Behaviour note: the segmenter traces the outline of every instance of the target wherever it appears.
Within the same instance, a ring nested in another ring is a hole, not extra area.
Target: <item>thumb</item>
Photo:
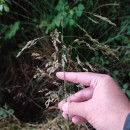
[[[87,116],[87,112],[89,111],[89,106],[87,105],[89,101],[85,101],[87,102],[68,102],[64,103],[62,107],[62,111],[69,115],[70,116],[78,116],[82,117],[86,119]]]

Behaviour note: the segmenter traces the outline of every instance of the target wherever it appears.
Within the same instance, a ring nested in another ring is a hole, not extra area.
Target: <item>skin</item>
[[[77,124],[85,122],[88,122],[93,125],[94,128],[98,130],[123,130],[124,123],[127,116],[130,111],[130,103],[127,98],[118,85],[109,75],[93,73],[89,72],[59,72],[55,75],[60,79],[80,84],[88,87],[63,100],[58,104],[59,109],[63,111],[62,115],[66,120],[69,116],[69,119],[71,119],[73,123]]]

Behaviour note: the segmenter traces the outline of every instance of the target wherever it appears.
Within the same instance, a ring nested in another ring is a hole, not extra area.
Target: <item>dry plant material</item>
[[[82,69],[86,72],[88,72],[88,69],[84,67],[88,66],[90,69],[90,70],[94,72],[94,69],[90,63],[86,61],[85,64],[83,61],[82,63],[78,56],[77,55],[76,59],[79,66],[80,65]]]
[[[38,53],[32,53],[31,55],[34,59],[38,60],[42,60],[43,57]]]
[[[59,41],[60,32],[57,31],[57,29],[55,29],[54,32],[53,31],[50,35],[52,39],[53,46],[55,47],[56,52],[58,52],[58,48],[57,43],[61,43],[60,39]]]
[[[120,6],[120,4],[118,3],[110,3],[106,4],[103,4],[96,8],[95,10],[97,10],[103,7],[114,6]]]
[[[94,13],[94,16],[104,21],[109,23],[110,24],[114,26],[116,26],[116,24],[112,22],[107,18],[99,15],[95,15]]]
[[[112,21],[107,18],[100,15],[95,14],[88,12],[87,13],[92,15],[97,18],[101,19],[101,20],[106,22],[114,26],[116,26],[116,24],[112,22]]]
[[[51,61],[47,63],[45,67],[47,68],[46,72],[50,75],[53,73],[59,68],[59,64],[58,60],[54,61]]]
[[[77,26],[78,26],[80,30],[81,30],[86,34],[84,35],[90,39],[90,41],[91,41],[99,44],[98,40],[93,38],[89,35],[87,31],[78,24]]]
[[[96,24],[98,24],[100,23],[91,18],[87,16],[89,20]]]
[[[50,78],[50,76],[46,73],[45,72],[45,71],[41,69],[38,67],[37,66],[36,73],[33,77],[34,79],[38,78],[42,78],[46,77]]]
[[[117,57],[116,55],[114,51],[115,50],[113,50],[107,45],[99,45],[100,50],[101,49],[103,54],[105,55],[109,55],[109,54],[116,58],[118,61],[119,59],[118,55]]]
[[[27,42],[27,44],[22,48],[20,52],[19,51],[16,57],[17,58],[21,55],[24,50],[28,49],[33,46],[40,40],[45,38],[45,36],[39,38],[37,38],[33,40]]]
[[[53,91],[49,91],[49,92],[45,94],[45,96],[47,99],[45,103],[46,108],[48,108],[49,107],[51,103],[56,103],[54,102],[59,101],[59,98],[57,92]]]
[[[96,50],[90,45],[90,44],[83,40],[77,39],[73,41],[75,42],[73,43],[83,44],[87,44],[85,45],[89,47],[89,49],[90,49],[94,51]]]

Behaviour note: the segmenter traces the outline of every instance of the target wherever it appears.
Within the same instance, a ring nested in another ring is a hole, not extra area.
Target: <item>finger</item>
[[[64,103],[62,107],[62,111],[66,113],[71,116],[79,116],[83,118],[87,119],[86,116],[88,112],[89,110],[90,112],[90,108],[88,103],[89,101],[85,102],[68,102]]]
[[[69,118],[69,115],[67,113],[63,112],[62,115],[64,118],[64,119],[69,120],[67,119],[71,119],[74,124],[79,124],[85,122],[87,122],[87,120],[79,116],[72,116],[74,117],[70,116]]]
[[[69,103],[69,101],[72,102],[81,102],[86,101],[92,98],[93,92],[93,88],[89,87],[87,88],[86,88],[82,90],[81,90],[78,92],[74,94],[66,99]],[[65,103],[65,102],[64,101],[64,103]],[[62,103],[62,105],[63,105],[63,104]]]
[[[82,123],[87,122],[87,120],[79,116],[69,116],[67,113],[63,112],[62,115],[64,118],[64,119],[69,120],[69,119],[73,121],[72,122],[75,124],[79,124]]]
[[[66,103],[67,100],[65,99],[61,101],[60,101],[58,105],[58,107],[61,111],[62,109],[62,107],[64,103]]]
[[[81,90],[78,92],[74,94],[66,99],[62,100],[58,105],[58,108],[61,109],[62,109],[63,104],[67,102],[67,101],[70,102],[81,102],[86,101],[92,98],[93,92],[93,88],[89,87],[87,88],[86,88],[82,90]]]
[[[72,117],[72,121],[74,124],[78,124],[82,123],[87,122],[87,120],[79,116],[74,116]]]
[[[71,120],[73,116],[69,115],[65,112],[62,112],[62,116],[66,119],[69,120],[67,119]]]
[[[65,112],[63,112],[62,115],[64,118],[64,119],[68,120],[69,118],[67,113]]]
[[[89,72],[57,72],[56,75],[59,79],[65,80],[76,83],[79,83],[83,85],[93,87],[97,87],[95,86],[97,83],[98,79],[102,76],[104,75],[100,74],[97,74]]]

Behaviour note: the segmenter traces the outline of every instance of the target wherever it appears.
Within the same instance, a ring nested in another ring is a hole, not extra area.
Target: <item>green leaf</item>
[[[78,17],[82,17],[81,16],[83,13],[84,8],[85,9],[84,5],[80,3],[77,8],[74,9],[76,13],[77,18]]]
[[[7,110],[8,107],[6,103],[5,102],[4,108]]]
[[[48,21],[42,20],[39,25],[37,25],[38,28],[42,28],[46,26],[48,26]]]
[[[15,35],[19,28],[20,24],[20,22],[16,22],[12,25],[10,25],[9,29],[6,33],[5,35],[5,39],[11,39],[14,35],[15,37]]]
[[[0,116],[3,117],[7,117],[8,115],[4,110],[3,108],[0,108]]]
[[[74,19],[70,19],[69,22],[70,27],[71,26],[75,25],[75,23],[76,23]]]
[[[81,16],[83,12],[82,11],[78,11],[77,9],[76,14],[76,16],[78,17],[82,17]]]
[[[69,13],[72,17],[74,14],[74,10],[70,10]]]
[[[3,116],[5,119],[8,115],[5,111],[2,116]]]
[[[3,4],[0,4],[0,12],[4,11],[3,10]]]
[[[60,0],[55,8],[56,10],[60,12],[61,11],[63,11],[63,6],[64,4],[62,0]]]
[[[69,18],[67,17],[65,18],[64,19],[64,27],[66,27],[69,21]]]
[[[58,19],[54,21],[56,26],[59,27],[61,22],[61,21],[62,20]]]
[[[119,75],[119,71],[117,70],[116,69],[113,73],[116,75]]]
[[[0,116],[3,116],[4,112],[2,108],[0,108]]]
[[[63,6],[61,5],[57,5],[55,9],[60,12],[61,11],[63,10]]]
[[[60,14],[56,16],[53,22],[54,22],[57,27],[59,27],[62,21],[63,16]]]
[[[5,0],[0,0],[0,4],[6,3],[5,2]]]
[[[128,91],[126,93],[129,98],[130,98],[130,90],[126,90]]]
[[[81,11],[83,11],[85,9],[84,5],[80,3],[78,6],[78,10]]]
[[[69,3],[64,0],[59,0],[59,1],[56,7],[54,8],[59,12],[64,12],[65,9],[66,11],[69,7],[68,4]]]
[[[45,32],[46,34],[50,33],[48,32],[52,30],[55,28],[55,23],[53,22],[49,24]]]
[[[128,89],[129,85],[129,83],[125,83],[123,86],[123,89]]]
[[[14,111],[13,109],[9,109],[8,112],[9,115],[11,115],[15,112]]]
[[[9,8],[5,3],[4,8],[5,12],[9,12],[11,10]]]

